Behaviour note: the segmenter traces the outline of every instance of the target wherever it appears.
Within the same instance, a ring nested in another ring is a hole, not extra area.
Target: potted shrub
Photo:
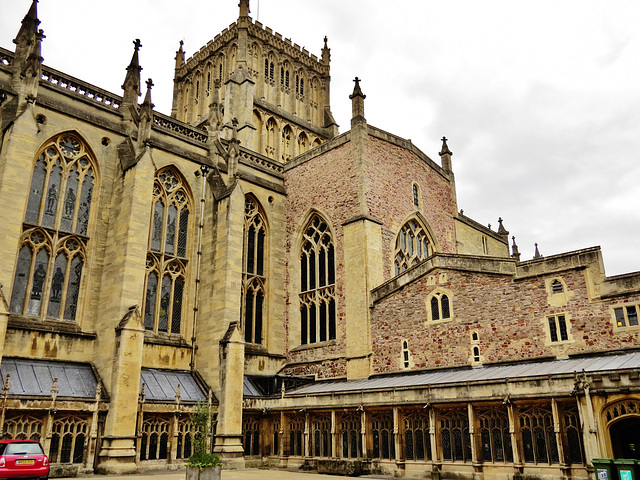
[[[190,456],[186,465],[186,480],[220,480],[222,465],[219,455],[207,452],[207,439],[210,431],[215,423],[210,414],[209,406],[206,404],[198,403],[193,413],[189,416],[195,428],[195,435],[193,441],[193,454]]]

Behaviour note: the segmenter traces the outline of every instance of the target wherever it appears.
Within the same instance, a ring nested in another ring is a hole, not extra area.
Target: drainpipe
[[[190,368],[192,372],[195,371],[196,336],[196,330],[198,317],[200,276],[201,270],[202,246],[202,242],[204,222],[205,203],[206,185],[207,175],[209,171],[209,166],[202,164],[200,168],[202,180],[200,207],[200,214],[198,232],[196,267],[195,292],[193,315],[193,331],[191,341],[191,357]]]

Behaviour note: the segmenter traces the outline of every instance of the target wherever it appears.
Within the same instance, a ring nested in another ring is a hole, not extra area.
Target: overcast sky
[[[496,229],[499,215],[516,240],[524,259],[532,258],[535,241],[544,256],[601,245],[608,276],[640,270],[640,5],[637,0],[540,0],[536,2],[457,0],[366,0],[325,0],[318,2],[295,0],[251,0],[251,16],[319,56],[326,34],[331,48],[332,110],[342,133],[350,128],[352,78],[361,77],[367,123],[408,139],[439,164],[440,138],[446,134],[452,152],[459,208],[476,221]],[[181,39],[188,57],[238,18],[238,0],[112,0],[105,2],[82,0],[43,0],[39,5],[40,28],[44,29],[43,63],[119,95],[135,37],[143,41],[140,57],[143,79],[154,78],[153,100],[159,112],[170,114],[175,51]],[[13,40],[31,0],[0,0],[0,46],[13,50]]]

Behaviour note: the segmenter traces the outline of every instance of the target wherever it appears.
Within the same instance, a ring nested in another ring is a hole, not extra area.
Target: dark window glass
[[[430,301],[431,305],[432,320],[438,320],[440,319],[439,306],[438,298],[435,296],[433,296]]]
[[[188,229],[189,213],[187,209],[183,208],[180,212],[180,217],[178,237],[178,250],[177,255],[182,258],[186,257],[186,253],[188,238]]]
[[[556,324],[555,317],[549,317],[548,319],[550,338],[552,342],[557,342],[558,340],[558,336]]]
[[[626,307],[627,313],[627,315],[629,326],[637,326],[638,324],[638,316],[636,306],[628,306]]]
[[[564,341],[568,340],[567,328],[564,316],[558,316],[557,319],[558,319],[558,323],[560,334],[560,338],[563,342]]]
[[[83,433],[78,433],[76,437],[75,442],[73,454],[73,463],[82,463],[84,458],[84,446],[85,438]]]
[[[147,281],[147,288],[146,295],[145,308],[144,321],[145,329],[149,330],[153,330],[154,326],[154,319],[156,299],[156,294],[158,285],[158,276],[155,272],[151,272],[148,276]]]
[[[442,314],[442,319],[446,319],[450,318],[450,311],[449,300],[447,296],[442,294],[441,298]]]
[[[171,322],[171,333],[176,334],[180,334],[181,326],[181,321],[182,303],[184,288],[184,281],[182,277],[177,277],[174,284],[173,305],[172,317]]]

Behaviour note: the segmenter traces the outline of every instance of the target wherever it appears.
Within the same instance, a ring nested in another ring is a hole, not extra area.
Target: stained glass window
[[[82,140],[74,134],[63,133],[47,141],[41,148],[34,163],[24,223],[12,289],[10,310],[14,314],[58,320],[75,321],[80,303],[82,274],[86,256],[93,189],[96,181],[94,161],[88,148]]]
[[[147,256],[147,274],[144,301],[144,324],[146,330],[163,333],[178,335],[182,333],[182,321],[184,313],[185,285],[189,238],[189,214],[191,206],[186,184],[179,173],[170,167],[157,172],[154,185],[149,240],[149,250]]]

